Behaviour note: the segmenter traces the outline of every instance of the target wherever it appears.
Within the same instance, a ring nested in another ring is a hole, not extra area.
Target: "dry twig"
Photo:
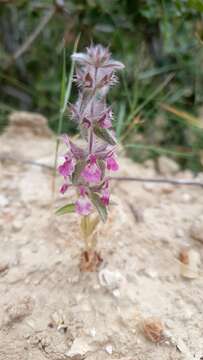
[[[203,182],[195,180],[180,179],[154,178],[146,178],[121,176],[118,176],[114,177],[110,177],[110,180],[119,181],[128,181],[152,183],[157,183],[155,184],[164,183],[168,183],[174,185],[190,186],[194,186],[203,187]],[[23,164],[29,164],[35,166],[44,168],[53,171],[54,167],[49,165],[44,164],[31,160],[18,159],[9,155],[5,154],[1,155],[0,156],[0,161],[11,161]]]

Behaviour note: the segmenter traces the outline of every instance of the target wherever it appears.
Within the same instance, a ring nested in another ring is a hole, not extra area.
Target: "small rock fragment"
[[[5,323],[8,324],[20,321],[27,316],[28,316],[32,313],[33,307],[34,306],[33,299],[29,296],[25,296],[25,297],[18,299],[14,302],[13,302],[8,305],[7,306],[5,310],[6,314],[6,319]]]
[[[109,344],[105,347],[105,351],[109,354],[111,355],[113,352],[113,348],[111,344]]]
[[[199,240],[197,241],[203,242],[203,215],[200,216],[196,219],[195,220],[192,225],[190,229],[190,233],[192,237],[196,240]]]
[[[168,194],[172,193],[175,189],[174,185],[167,183],[163,184],[162,183],[159,187],[160,192],[164,194]]]
[[[7,197],[2,194],[0,194],[0,207],[2,207],[2,208],[7,206],[9,203],[8,199],[7,198]]]
[[[19,220],[15,220],[12,225],[12,229],[16,232],[17,232],[21,230],[23,226],[23,222]]]
[[[189,261],[188,248],[182,248],[179,253],[179,258],[180,262],[186,265],[190,264],[189,263]]]
[[[193,279],[198,277],[199,275],[200,255],[198,252],[192,249],[188,250],[189,251],[186,250],[182,251],[179,256],[179,260],[181,261],[180,268],[180,272],[182,276],[189,279]]]
[[[118,271],[117,270],[113,271],[110,270],[106,268],[103,268],[99,273],[99,281],[101,285],[102,286],[107,288],[112,291],[115,291],[113,290],[124,288],[126,284],[126,280],[122,274]]]
[[[190,203],[192,199],[192,197],[189,193],[185,193],[182,195],[182,199],[184,203]]]
[[[93,337],[97,336],[96,335],[96,329],[94,328],[93,327],[90,331],[90,335]]]
[[[158,168],[160,173],[165,176],[176,174],[179,170],[179,165],[173,160],[172,159],[165,156],[160,156],[158,159]]]
[[[9,263],[5,261],[6,262],[1,262],[0,265],[0,274],[9,269]]]
[[[142,325],[143,327],[143,331],[146,338],[155,343],[160,343],[164,341],[165,339],[164,330],[164,326],[160,320],[155,318],[149,318],[144,320]]]
[[[93,350],[91,346],[88,343],[88,339],[84,337],[77,337],[79,338],[75,338],[69,351],[65,353],[65,355],[70,357],[74,359],[77,355],[79,357],[76,359],[84,359],[85,354],[90,351]]]
[[[28,133],[39,136],[47,137],[51,137],[52,133],[48,126],[48,122],[46,118],[42,115],[37,113],[33,113],[24,111],[15,111],[10,114],[9,119],[9,125],[6,130],[6,133],[11,136],[22,135],[22,132],[24,135]]]

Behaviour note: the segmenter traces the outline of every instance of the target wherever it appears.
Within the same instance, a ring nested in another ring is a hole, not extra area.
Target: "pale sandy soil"
[[[196,187],[177,187],[166,185],[145,185],[141,183],[112,182],[113,198],[117,205],[112,208],[108,223],[99,227],[97,248],[105,261],[97,273],[80,273],[78,266],[80,254],[83,246],[78,229],[78,220],[76,215],[56,216],[53,210],[66,202],[63,196],[58,195],[52,208],[51,205],[51,175],[48,169],[9,160],[8,156],[53,165],[54,139],[40,119],[27,126],[25,118],[20,125],[15,119],[12,126],[0,137],[0,322],[0,360],[63,360],[67,359],[108,360],[114,359],[127,360],[182,360],[203,359],[203,288],[202,265],[196,263],[203,260],[203,189]],[[154,164],[150,162],[143,166],[134,163],[128,159],[121,157],[121,166],[120,175],[153,177],[160,176],[154,169]],[[163,321],[165,341],[157,344],[150,341],[143,334],[143,319],[155,317]],[[178,255],[181,248],[187,246],[193,250],[194,267],[191,279],[182,276]],[[190,178],[193,176],[189,171],[172,176]],[[2,154],[8,159],[2,160]],[[199,174],[199,179],[203,178],[203,174]],[[166,171],[177,171],[171,168]],[[61,179],[57,179],[58,186]]]

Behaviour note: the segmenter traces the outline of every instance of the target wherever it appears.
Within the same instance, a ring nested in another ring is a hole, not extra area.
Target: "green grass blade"
[[[119,138],[120,138],[120,134],[121,135],[124,123],[124,121],[126,110],[126,104],[121,102],[120,107],[117,120],[116,129],[116,137]]]
[[[165,81],[158,86],[142,103],[142,104],[139,105],[134,111],[130,113],[126,121],[126,125],[128,125],[133,118],[151,101],[165,88],[172,79],[174,76],[174,74],[170,74],[165,80]]]
[[[69,100],[71,90],[75,63],[72,60],[67,87],[66,85],[67,81],[66,74],[66,53],[64,48],[63,57],[62,73],[61,88],[60,105],[59,120],[57,132],[56,146],[55,151],[54,166],[53,177],[52,192],[54,197],[55,189],[55,183],[56,171],[58,155],[59,143],[59,134],[60,136],[62,130],[64,113],[66,108],[67,103]],[[74,52],[78,51],[77,50],[78,45],[80,37],[80,33],[76,39],[74,44],[73,51]]]
[[[137,144],[126,144],[128,145],[123,145],[127,148],[141,149],[154,152],[154,153],[159,154],[165,154],[179,157],[186,158],[191,157],[195,155],[195,153],[191,151],[187,153],[185,152],[180,152],[172,149],[168,149],[161,147],[151,145]]]

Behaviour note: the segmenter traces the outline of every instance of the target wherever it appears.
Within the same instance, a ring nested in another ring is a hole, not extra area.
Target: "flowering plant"
[[[85,146],[80,147],[72,142],[67,135],[63,135],[63,140],[67,147],[67,151],[63,157],[63,163],[57,168],[61,176],[62,174],[64,180],[60,190],[62,194],[66,193],[70,186],[74,186],[77,194],[77,198],[74,204],[69,204],[56,211],[60,214],[75,211],[82,216],[81,225],[83,232],[89,233],[93,232],[95,227],[90,220],[90,214],[96,209],[102,221],[105,222],[107,218],[107,208],[109,204],[110,195],[108,171],[117,171],[119,167],[115,153],[116,141],[112,125],[113,116],[111,107],[107,105],[106,98],[109,88],[117,82],[116,71],[125,68],[121,62],[113,60],[108,49],[104,48],[100,45],[96,46],[90,46],[85,53],[73,53],[72,58],[77,65],[76,72],[75,81],[79,89],[78,99],[75,104],[70,104],[69,109],[71,117],[78,125],[82,137],[85,141]],[[94,225],[96,223],[94,218]]]

